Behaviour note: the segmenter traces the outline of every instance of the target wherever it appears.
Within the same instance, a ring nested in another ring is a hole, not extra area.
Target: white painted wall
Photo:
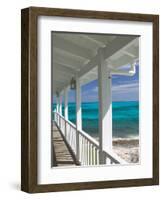
[[[61,1],[53,0],[54,1],[48,0],[22,0],[12,1],[7,0],[1,1],[0,12],[0,21],[1,25],[0,34],[0,59],[1,63],[0,68],[0,89],[1,93],[0,102],[0,132],[1,136],[0,141],[0,199],[18,199],[16,200],[25,199],[68,199],[96,199],[106,199],[111,198],[115,200],[125,199],[126,200],[137,200],[147,198],[150,200],[157,199],[159,200],[163,194],[163,185],[162,181],[163,177],[161,175],[161,186],[132,188],[113,189],[97,190],[77,192],[67,192],[43,194],[30,195],[19,191],[20,181],[20,9],[29,6],[39,6],[83,9],[127,12],[152,13],[160,14],[160,21],[162,21],[163,15],[163,5],[161,5],[161,0],[143,0],[139,1],[125,0],[95,0],[91,1],[59,0]],[[160,36],[163,32],[163,27],[160,23]],[[161,97],[160,102],[163,101],[163,95],[161,92],[160,97]],[[163,125],[160,124],[161,129],[160,133],[163,131]],[[161,159],[161,169],[163,166],[163,159]],[[163,146],[160,149],[161,155],[163,152]],[[163,71],[160,67],[160,71],[163,76]],[[160,82],[160,85],[163,84],[163,78]],[[161,104],[159,108],[163,109]],[[163,53],[160,50],[160,55]],[[160,59],[160,66],[162,63]],[[161,134],[160,134],[161,140],[162,140]],[[162,51],[162,46],[160,48]]]

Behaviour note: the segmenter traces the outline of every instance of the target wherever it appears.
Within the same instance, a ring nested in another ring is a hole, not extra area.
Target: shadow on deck
[[[80,165],[80,164],[76,158],[71,148],[68,144],[65,139],[62,135],[57,126],[54,122],[53,125],[52,142],[52,166],[67,166]]]

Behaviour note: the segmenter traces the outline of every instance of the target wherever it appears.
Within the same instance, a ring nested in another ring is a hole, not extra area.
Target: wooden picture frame
[[[95,189],[138,186],[159,185],[159,15],[125,13],[94,11],[51,8],[30,7],[28,8],[22,9],[21,14],[21,190],[30,193],[44,192],[65,191],[72,190]],[[126,180],[100,181],[53,184],[39,185],[37,182],[38,173],[37,168],[37,140],[38,136],[37,129],[37,90],[38,86],[37,79],[37,33],[37,20],[39,16],[53,16],[93,19],[99,19],[120,20],[137,22],[151,22],[153,25],[153,177],[151,178],[134,179]]]

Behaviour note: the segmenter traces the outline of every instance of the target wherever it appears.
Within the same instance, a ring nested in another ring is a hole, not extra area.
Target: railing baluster
[[[72,147],[73,140],[73,136],[74,134],[73,129],[72,127],[71,138],[71,145]]]
[[[75,147],[76,147],[75,138],[74,127],[72,130],[72,135],[73,141],[72,139],[72,144],[74,151],[76,150]]]
[[[62,128],[62,130],[63,130],[63,119],[61,118],[61,128]],[[62,132],[63,132],[63,131]]]
[[[79,146],[80,150],[82,149],[82,137],[83,136],[79,135]],[[81,150],[80,152],[79,161],[81,162],[82,155],[82,151]]]
[[[83,136],[83,162],[85,166],[85,138]]]
[[[74,129],[74,151],[76,151],[76,129]]]
[[[66,139],[67,131],[67,123],[65,119],[65,137]]]
[[[90,165],[92,165],[92,144],[90,142]]]
[[[87,165],[89,165],[89,141],[87,139]]]
[[[76,146],[75,135],[74,128],[73,131],[73,149],[76,154]]]
[[[94,146],[92,144],[92,165],[94,165]]]
[[[89,165],[91,165],[91,143],[89,141]]]
[[[92,165],[94,165],[94,146],[92,144]]]
[[[94,150],[94,146],[92,144],[92,159],[93,157],[92,161],[92,165],[96,164],[95,163],[95,159]]]
[[[96,147],[95,150],[95,155],[96,153],[95,157],[96,159],[95,164],[98,165],[98,151]]]
[[[86,138],[84,138],[85,142],[85,147],[84,145],[85,151],[85,165],[87,165],[87,142]]]
[[[72,138],[73,132],[73,128],[71,128],[70,141],[70,147],[72,144]]]
[[[58,126],[61,124],[59,123],[60,121],[60,116],[58,114]]]
[[[67,137],[67,141],[69,141],[69,138],[71,126],[69,126],[69,129]]]
[[[87,142],[87,138],[84,137],[84,157],[85,165],[88,165],[87,158],[88,160],[88,155]]]
[[[60,116],[60,128],[62,132],[62,118]]]
[[[99,149],[97,149],[97,165],[99,165]]]
[[[72,129],[71,141],[71,145],[73,148],[74,144],[74,130]]]
[[[82,139],[82,152],[83,156],[82,158],[83,166],[85,164],[84,161],[84,136]]]
[[[76,139],[75,135],[76,135],[73,129],[73,149],[75,153],[76,145],[76,140],[75,137]]]
[[[80,142],[80,138],[81,136],[79,134],[79,149],[81,149]],[[79,153],[79,160],[80,162],[81,154],[81,150]]]
[[[69,125],[70,124],[66,123],[66,134],[65,137],[67,141],[67,138],[69,130]]]
[[[62,118],[62,131],[64,135],[64,122]]]
[[[70,143],[70,139],[71,129],[71,125],[70,127],[68,139],[69,144]]]
[[[62,127],[62,118],[60,116],[60,127],[63,134]]]
[[[87,160],[88,154],[87,143],[87,139],[85,137],[85,161],[86,165],[88,165]]]
[[[71,128],[70,141],[70,147],[72,145],[72,141],[73,129]]]
[[[94,156],[95,154],[94,159],[94,165],[97,165],[97,154],[96,150],[97,150],[94,146]]]
[[[81,164],[83,164],[83,137],[81,137]]]

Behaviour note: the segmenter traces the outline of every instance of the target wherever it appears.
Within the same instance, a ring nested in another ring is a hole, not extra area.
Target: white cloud
[[[139,87],[139,86],[138,82],[134,83],[136,82],[128,84],[117,85],[112,87],[112,91],[115,92],[124,92],[122,93],[126,92],[129,92],[138,91]]]
[[[98,92],[98,87],[97,86],[91,90],[94,92]]]
[[[126,92],[124,91],[128,92],[138,90],[139,86],[139,84],[136,80],[136,83],[135,81],[131,83],[126,82],[128,83],[124,84],[116,85],[112,85],[112,91],[115,92]],[[84,94],[85,95],[89,94],[93,92],[93,93],[97,93],[98,92],[98,88],[97,86],[90,91],[85,91]]]

